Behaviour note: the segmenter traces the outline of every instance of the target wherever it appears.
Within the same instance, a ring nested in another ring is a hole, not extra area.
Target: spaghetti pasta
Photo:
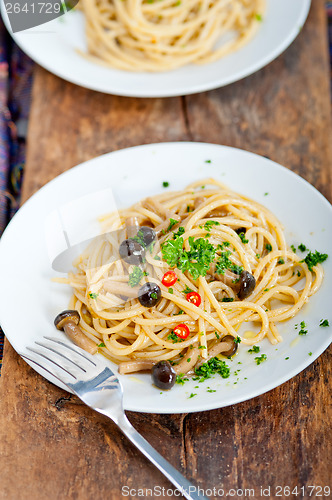
[[[265,6],[265,0],[155,0],[81,0],[80,6],[85,16],[88,53],[86,57],[98,62],[127,71],[147,71],[154,72],[170,70],[192,63],[202,64],[214,61],[240,48],[253,37],[259,26]]]
[[[103,234],[95,239],[75,263],[76,272],[71,272],[64,281],[74,288],[70,306],[81,314],[80,326],[84,334],[98,345],[105,356],[119,365],[122,373],[147,368],[162,360],[170,360],[176,373],[186,373],[218,354],[232,350],[235,344],[255,345],[267,336],[272,345],[282,341],[277,325],[297,314],[319,288],[323,278],[323,269],[320,263],[310,266],[287,246],[282,226],[275,216],[261,204],[234,192],[215,179],[205,179],[191,184],[183,191],[164,193],[144,200],[116,214],[105,215],[101,220]],[[143,248],[141,227],[145,227],[144,237],[155,233],[159,239],[150,239],[144,250],[144,257],[138,264],[128,263],[119,250],[125,237]],[[148,286],[160,291],[160,297],[154,292],[147,298],[153,302],[144,303],[139,292]]]

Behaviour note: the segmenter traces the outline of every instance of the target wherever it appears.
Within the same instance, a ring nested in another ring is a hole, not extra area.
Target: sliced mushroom
[[[108,280],[103,283],[103,289],[107,292],[109,292],[115,295],[118,295],[122,297],[131,298],[137,298],[138,296],[138,292],[139,288],[138,286],[132,287],[131,287],[126,283],[112,280]]]
[[[133,361],[128,361],[120,363],[118,367],[118,372],[121,374],[133,373],[135,372],[151,370],[154,365],[157,362],[153,360],[137,360]]]
[[[80,320],[80,314],[75,310],[65,310],[56,316],[54,323],[58,330],[64,330],[67,335],[75,344],[91,354],[95,354],[98,350],[97,346],[93,341],[86,337],[78,325]]]

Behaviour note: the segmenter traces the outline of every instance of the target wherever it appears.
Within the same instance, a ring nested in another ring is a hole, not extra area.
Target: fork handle
[[[116,422],[119,427],[129,440],[156,466],[181,493],[187,500],[209,500],[206,496],[199,494],[199,488],[195,486],[191,483],[166,460],[139,434],[131,424],[125,415],[124,418]],[[202,492],[201,488],[200,492]]]

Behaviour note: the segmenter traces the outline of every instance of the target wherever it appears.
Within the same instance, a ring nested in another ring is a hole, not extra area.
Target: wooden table
[[[131,99],[100,94],[74,86],[37,67],[35,73],[23,194],[24,200],[55,176],[81,162],[110,151],[143,143],[184,140],[210,142],[243,148],[269,157],[303,176],[331,200],[331,137],[328,54],[323,0],[314,0],[309,19],[292,46],[274,62],[251,77],[222,89],[187,97],[160,99]],[[331,444],[329,383],[331,379],[331,347],[302,373],[273,391],[241,404],[203,413],[175,415],[127,414],[132,423],[152,444],[193,482],[203,488],[220,488],[237,498],[262,498],[261,487],[265,488],[265,498],[286,498],[287,490],[277,497],[278,486],[298,487],[298,494],[289,498],[311,498],[309,486],[327,486],[331,477]],[[112,423],[83,405],[79,400],[51,384],[34,372],[13,350],[7,341],[1,381],[0,437],[1,441],[0,498],[8,500],[86,500],[120,500],[123,485],[138,488],[171,487],[161,474],[129,444]],[[146,492],[143,498],[158,498],[157,493]],[[253,489],[255,494],[242,492],[238,490]],[[220,499],[221,493],[210,497]]]

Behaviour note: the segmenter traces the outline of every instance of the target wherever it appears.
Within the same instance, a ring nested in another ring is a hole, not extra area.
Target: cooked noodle
[[[232,191],[216,180],[206,179],[191,184],[183,191],[165,193],[143,200],[129,208],[102,218],[103,235],[95,239],[75,263],[77,271],[61,281],[70,284],[74,291],[70,306],[81,314],[80,326],[85,335],[102,346],[101,351],[116,363],[127,362],[122,371],[134,368],[145,368],[160,360],[171,360],[177,373],[185,373],[217,354],[228,351],[232,343],[222,340],[227,334],[241,341],[240,347],[256,344],[266,337],[273,345],[283,340],[276,325],[296,315],[321,285],[323,277],[322,265],[318,264],[310,271],[306,263],[287,246],[282,225],[271,212],[257,202]],[[226,254],[231,264],[247,271],[255,277],[256,285],[251,294],[243,300],[239,300],[236,291],[236,280],[228,280],[215,270],[215,263],[195,280],[189,272],[170,267],[163,258],[162,248],[169,241],[175,241],[175,233],[182,227],[184,248],[188,250],[192,241],[202,237],[216,248],[216,259]],[[118,246],[131,230],[132,221],[139,226],[150,226],[159,234],[158,241],[146,254],[145,270],[148,274],[134,287],[128,286],[128,276],[134,269],[119,258]],[[143,307],[137,298],[138,289],[145,282],[158,283],[163,297],[155,307]],[[190,331],[189,337],[181,341],[172,335],[172,331],[179,323],[187,325]],[[199,307],[187,301],[183,290],[187,288],[199,293],[202,301]],[[172,288],[164,286],[161,282],[165,272],[174,270],[178,279]],[[171,218],[174,226],[169,230]]]
[[[85,15],[88,52],[87,57],[94,60],[119,69],[131,71],[162,71],[174,69],[193,62],[200,64],[214,61],[240,48],[254,36],[260,24],[265,6],[265,0],[158,0],[154,1],[144,0],[81,0],[80,7]]]

